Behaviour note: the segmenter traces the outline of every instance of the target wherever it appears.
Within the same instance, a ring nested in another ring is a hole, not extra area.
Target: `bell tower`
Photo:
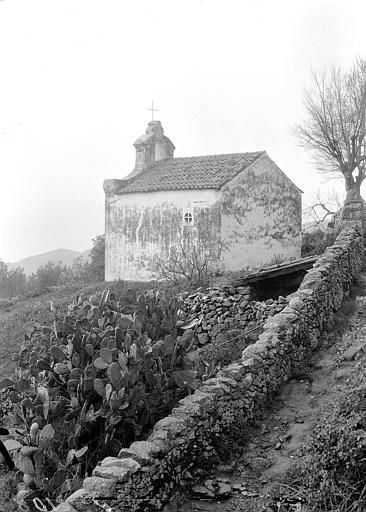
[[[168,158],[173,158],[175,147],[169,138],[164,135],[164,131],[160,121],[156,120],[152,120],[148,124],[145,134],[138,138],[134,143],[136,154],[135,167],[132,173],[127,177],[130,178],[138,174],[147,170],[149,166],[150,166],[157,161]]]

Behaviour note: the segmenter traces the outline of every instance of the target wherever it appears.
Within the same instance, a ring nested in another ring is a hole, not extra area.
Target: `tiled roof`
[[[165,190],[210,189],[217,189],[233,178],[240,172],[252,164],[258,158],[266,152],[256,152],[214,155],[180,158],[168,158],[157,162],[153,164],[145,171],[137,175],[124,187],[118,193],[148,192]]]

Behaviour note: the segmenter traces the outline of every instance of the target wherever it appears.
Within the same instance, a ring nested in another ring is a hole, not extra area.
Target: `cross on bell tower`
[[[154,104],[152,99],[151,107],[146,109],[149,110],[150,110],[152,115],[152,122],[154,119],[154,112],[157,112],[158,110],[154,108]]]

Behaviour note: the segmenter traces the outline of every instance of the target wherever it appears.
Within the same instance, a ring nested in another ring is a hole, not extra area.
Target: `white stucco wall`
[[[106,195],[106,280],[111,281],[116,279],[149,281],[151,277],[149,262],[160,253],[163,257],[172,245],[183,236],[183,229],[197,230],[197,225],[184,229],[183,216],[185,212],[192,212],[196,223],[198,210],[209,211],[212,206],[216,204],[218,197],[217,190],[185,190],[183,191],[167,191],[113,195]]]
[[[272,160],[265,154],[244,171],[222,188],[222,196],[220,200],[222,213],[221,226],[221,238],[226,246],[224,254],[224,267],[231,270],[253,269],[277,260],[289,260],[301,257],[301,193],[290,181]]]

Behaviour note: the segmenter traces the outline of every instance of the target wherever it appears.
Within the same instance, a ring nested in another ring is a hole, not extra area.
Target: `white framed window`
[[[186,212],[184,215],[184,224],[187,225],[192,225],[193,223],[193,216],[191,212]]]
[[[189,207],[184,209],[183,208],[182,217],[183,225],[186,226],[193,226],[194,224],[194,220],[193,209]]]

